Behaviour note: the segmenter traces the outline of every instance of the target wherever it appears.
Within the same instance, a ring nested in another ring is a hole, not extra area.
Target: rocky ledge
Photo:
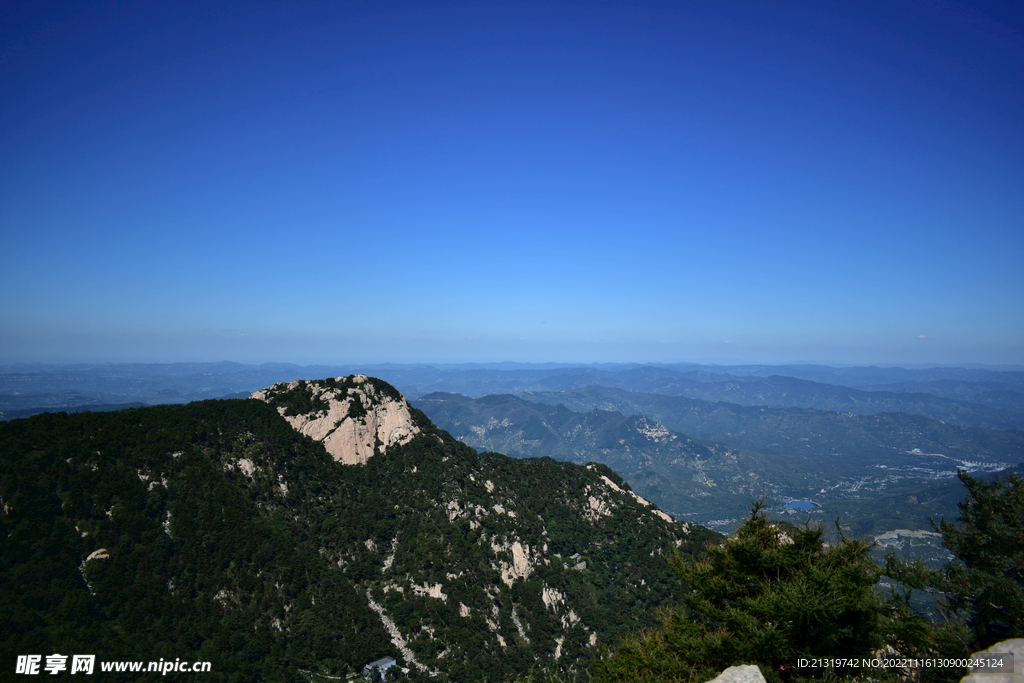
[[[335,461],[345,464],[364,464],[376,453],[384,453],[390,447],[407,443],[421,430],[415,423],[406,400],[388,385],[379,384],[363,374],[331,379],[280,383],[253,393],[250,398],[264,401],[275,407],[294,429],[322,443]]]

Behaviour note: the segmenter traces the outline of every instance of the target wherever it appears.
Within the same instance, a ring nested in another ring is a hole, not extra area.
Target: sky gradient
[[[235,360],[245,362],[681,361],[1024,364],[1024,25],[1020,8],[946,2],[852,3],[824,10],[819,3],[123,3],[25,3],[3,9],[0,128],[0,362]]]

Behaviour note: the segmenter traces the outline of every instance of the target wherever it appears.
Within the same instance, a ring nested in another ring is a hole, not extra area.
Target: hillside
[[[437,428],[386,383],[356,376],[270,387],[252,400],[211,401],[101,413],[45,414],[0,424],[0,475],[2,576],[3,666],[13,666],[13,655],[28,652],[94,652],[101,659],[193,658],[214,663],[210,680],[295,680],[299,670],[343,677],[382,655],[395,655],[416,679],[493,680],[534,667],[580,671],[602,645],[613,644],[632,628],[653,624],[653,612],[680,588],[664,557],[667,552],[697,553],[719,536],[699,526],[678,523],[635,495],[610,468],[476,452]]]
[[[809,409],[756,407],[628,391],[594,386],[571,391],[521,394],[525,400],[552,405],[561,404],[575,411],[617,410],[625,414],[642,415],[701,440],[717,440],[768,454],[799,453],[815,460],[842,465],[897,464],[918,457],[910,454],[916,449],[924,454],[939,453],[952,461],[1014,464],[1024,458],[1024,435],[1014,432],[956,426],[922,416],[890,412],[865,415]]]
[[[751,499],[764,494],[778,513],[791,499],[814,501],[818,506],[812,514],[841,521],[856,534],[876,534],[896,529],[931,529],[929,518],[955,517],[964,492],[955,475],[960,466],[988,472],[1018,460],[1024,441],[1017,433],[958,427],[922,417],[891,413],[864,416],[806,409],[751,407],[597,387],[564,392],[471,398],[450,394],[431,394],[416,403],[432,418],[470,445],[513,454],[545,455],[574,461],[588,453],[620,472],[639,493],[654,500],[677,517],[715,526],[729,526],[744,516]],[[686,433],[707,441],[694,441]]]
[[[431,420],[465,443],[479,449],[492,450],[518,457],[547,456],[572,462],[600,461],[616,471],[639,493],[678,518],[699,521],[741,517],[749,511],[751,501],[762,495],[805,495],[818,491],[819,478],[810,476],[818,469],[807,458],[770,457],[713,443],[699,443],[642,415],[625,416],[621,412],[595,409],[585,413],[572,411],[564,406],[534,403],[512,395],[486,396],[474,399],[457,394],[433,393],[412,403],[426,413]]]

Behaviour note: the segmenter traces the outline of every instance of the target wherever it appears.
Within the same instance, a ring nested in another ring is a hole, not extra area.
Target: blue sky
[[[1024,363],[1024,21],[1018,8],[949,2],[809,3],[122,3],[27,3],[3,9],[0,126],[0,361],[211,360],[316,362],[737,360],[746,362],[921,363]]]

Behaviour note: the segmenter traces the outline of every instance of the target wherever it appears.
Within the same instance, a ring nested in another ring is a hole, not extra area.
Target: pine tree
[[[730,665],[757,664],[770,681],[780,681],[811,673],[793,670],[799,658],[869,658],[891,642],[897,615],[875,589],[882,571],[869,557],[870,546],[862,541],[843,538],[837,545],[824,544],[822,526],[784,527],[768,519],[763,499],[754,504],[749,518],[724,545],[708,548],[707,557],[697,561],[674,560],[674,566],[689,587],[681,597],[682,606],[661,612],[660,627],[625,641],[616,652],[595,664],[598,681],[708,681]],[[839,677],[859,676],[861,669],[839,669],[830,674]]]
[[[945,545],[956,558],[940,570],[929,570],[920,562],[908,563],[892,555],[887,556],[886,573],[910,588],[940,594],[939,609],[945,618],[943,626],[936,633],[936,643],[944,656],[963,656],[988,647],[1004,639],[1024,637],[1024,480],[1011,472],[991,482],[975,479],[962,471],[958,474],[968,490],[968,498],[959,505],[960,514],[956,524],[944,520],[934,527],[942,533]]]

